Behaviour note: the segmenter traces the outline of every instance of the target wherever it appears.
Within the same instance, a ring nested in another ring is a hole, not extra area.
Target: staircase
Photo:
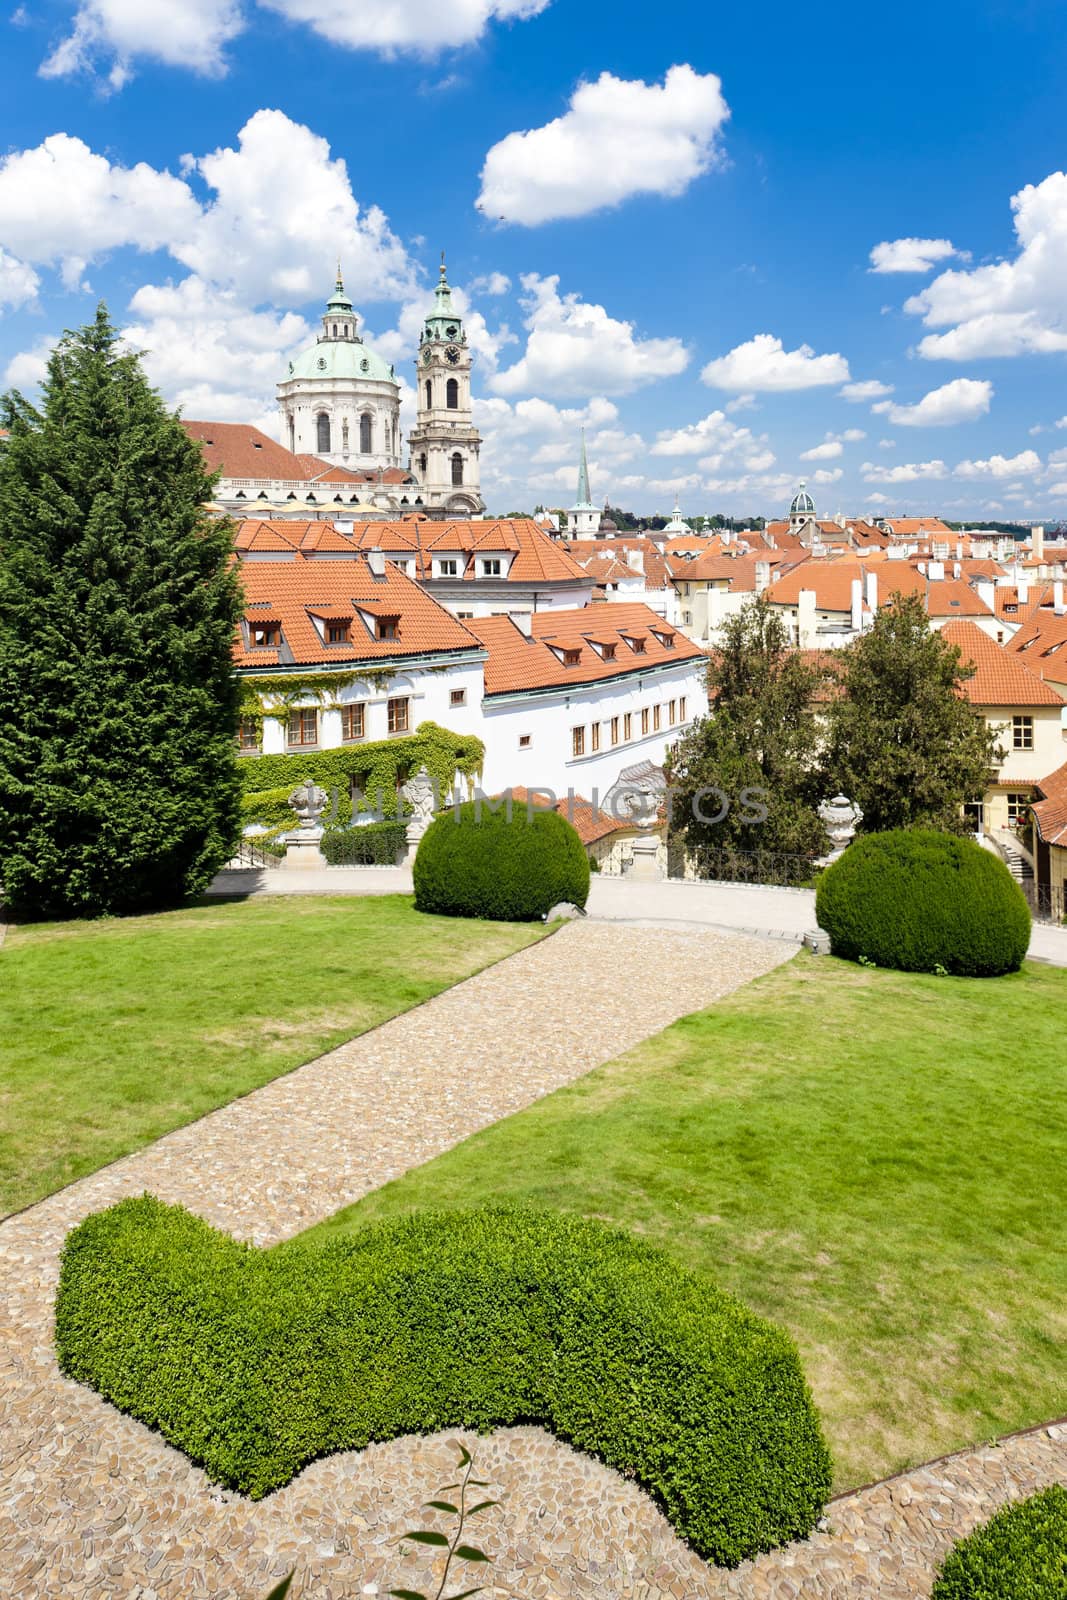
[[[1023,889],[1034,883],[1034,871],[1033,864],[1012,833],[1002,830],[997,830],[992,837],[1011,874]]]

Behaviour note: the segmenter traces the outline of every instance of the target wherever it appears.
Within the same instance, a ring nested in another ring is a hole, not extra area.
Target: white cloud
[[[948,239],[909,238],[880,242],[870,251],[871,272],[880,274],[897,273],[926,273],[938,262],[956,256],[966,257],[964,252],[958,251]]]
[[[236,292],[217,288],[192,274],[176,286],[145,285],[135,293],[129,307],[133,320],[122,332],[129,345],[143,353],[144,366],[152,382],[163,391],[171,405],[181,406],[187,416],[216,420],[246,421],[274,413],[275,386],[291,354],[309,342],[313,333],[303,318],[294,313],[252,312]]]
[[[277,11],[291,21],[305,23],[333,44],[339,43],[353,49],[374,51],[388,57],[402,52],[431,57],[448,48],[456,48],[476,43],[492,21],[524,20],[543,12],[551,0],[449,0],[446,5],[437,0],[377,0],[372,4],[358,0],[259,0],[268,9]]]
[[[48,361],[56,342],[54,338],[47,337],[40,340],[29,350],[18,353],[8,361],[3,374],[3,387],[25,391],[31,389],[43,382],[46,376]]]
[[[897,441],[887,438],[883,438],[878,441],[878,447],[884,450],[888,450],[897,448]]]
[[[673,65],[662,84],[620,79],[605,71],[596,82],[579,85],[565,114],[540,128],[510,134],[490,149],[484,163],[477,206],[488,218],[532,226],[556,219],[580,217],[646,192],[678,197],[719,159],[717,135],[730,114],[716,74],[699,75],[688,65]]]
[[[839,383],[849,377],[847,360],[839,354],[818,355],[806,344],[787,352],[780,339],[769,334],[759,334],[737,346],[726,355],[707,364],[701,374],[703,381],[711,387],[748,392],[786,392]]]
[[[131,75],[134,61],[145,58],[215,77],[225,74],[228,65],[225,47],[249,25],[249,10],[237,0],[80,0],[71,30],[40,68],[44,77],[60,77],[105,64],[111,88],[121,88]],[[452,0],[445,6],[434,0],[378,0],[374,6],[354,0],[258,0],[261,5],[295,23],[304,23],[336,45],[390,56],[405,51],[425,57],[478,41],[492,20],[521,20],[543,11],[551,0]]]
[[[1057,420],[1053,425],[1057,429],[1067,429],[1067,414]]]
[[[864,380],[847,383],[840,391],[841,397],[854,403],[876,400],[893,393],[893,387],[878,380]]]
[[[886,415],[891,423],[907,426],[948,426],[973,421],[989,412],[992,397],[994,392],[992,383],[987,380],[975,380],[959,378],[929,392],[918,402],[906,406],[883,400],[872,407],[874,413]]]
[[[576,293],[560,298],[558,276],[542,277],[535,273],[522,276],[524,320],[529,335],[525,352],[519,361],[491,379],[490,386],[497,394],[508,396],[543,390],[567,396],[594,393],[625,394],[652,381],[679,373],[688,365],[689,355],[681,340],[674,338],[639,339],[632,323],[611,318],[603,306],[582,302]]]
[[[544,488],[555,480],[552,475],[529,470],[532,457],[554,445],[553,459],[570,464],[566,472],[560,471],[573,492],[577,482],[581,428],[587,430],[587,443],[614,432],[619,419],[618,407],[606,397],[596,396],[581,407],[562,408],[537,396],[512,403],[500,397],[474,398],[474,422],[483,432],[482,465],[483,483],[493,490],[542,498]],[[593,473],[593,491],[599,495],[608,492]]]
[[[398,367],[415,357],[428,306],[428,295],[424,291],[402,305],[394,327],[383,332],[377,332],[364,327],[364,336],[376,351]],[[506,322],[490,328],[483,314],[472,308],[470,296],[461,286],[453,285],[452,300],[457,311],[463,318],[469,344],[481,363],[492,372],[496,370],[502,349],[519,341]]]
[[[928,328],[949,328],[949,332],[925,336],[918,346],[920,355],[932,359],[965,359],[1067,350],[1067,172],[1054,172],[1039,184],[1026,186],[1011,198],[1018,248],[1015,257],[968,270],[947,270],[905,304],[905,310],[921,316]]]
[[[1031,449],[1009,458],[996,454],[985,460],[963,460],[954,468],[954,475],[961,478],[972,479],[986,478],[999,479],[1036,474],[1042,470],[1041,458]]]
[[[766,447],[766,436],[756,438],[748,428],[731,423],[722,410],[715,410],[696,423],[680,429],[661,431],[649,453],[654,456],[701,456],[700,466],[707,472],[717,473],[728,462],[755,472],[764,471],[774,463],[775,457]]]
[[[497,297],[509,293],[513,284],[511,278],[502,272],[496,271],[475,278],[469,286],[469,290],[472,295],[483,295]]]
[[[1050,496],[1056,496],[1067,497],[1067,481],[1052,484],[1048,489],[1046,493]]]
[[[0,248],[0,307],[7,306],[16,308],[35,300],[40,281],[36,272],[25,262],[17,259]]]
[[[867,437],[866,432],[858,428],[848,428],[839,436],[846,442],[857,442],[861,441]]]
[[[907,463],[892,467],[868,462],[863,464],[862,469],[864,482],[907,483],[944,478],[947,474],[945,462],[939,458],[920,463]]]
[[[268,300],[293,307],[328,292],[335,259],[340,255],[350,292],[358,299],[399,298],[415,291],[412,262],[378,207],[361,208],[353,193],[344,160],[331,158],[328,142],[278,111],[260,110],[240,129],[237,148],[222,148],[200,158],[184,157],[182,178],[141,163],[130,169],[111,163],[79,140],[61,132],[0,162],[0,243],[26,263],[59,264],[67,287],[77,286],[86,264],[126,245],[147,252],[161,248],[205,279],[241,291],[254,306]],[[202,204],[187,179],[200,178],[215,195]]]
[[[816,484],[831,484],[840,480],[843,476],[843,468],[830,469],[820,468],[812,476],[812,481]]]
[[[186,238],[197,225],[201,211],[186,182],[142,163],[130,168],[114,165],[77,138],[59,132],[46,138],[40,145],[6,156],[0,163],[0,241],[15,257],[40,265],[60,264],[66,286],[77,287],[86,263],[126,244],[148,252]]]
[[[140,56],[215,77],[226,71],[224,48],[244,27],[239,0],[82,0],[75,14],[71,33],[60,43],[40,68],[43,77],[59,77],[92,69],[99,57],[111,58],[108,73],[111,88],[118,89],[130,78],[132,61]]]
[[[725,405],[724,409],[730,415],[744,410],[757,409],[757,404],[755,395],[751,393],[744,393],[736,396]]]
[[[843,444],[839,440],[829,439],[821,444],[801,453],[800,459],[806,461],[815,461],[839,458],[843,453]]]
[[[866,497],[866,503],[875,506],[882,506],[890,504],[891,502],[889,497],[879,492],[874,492]]]

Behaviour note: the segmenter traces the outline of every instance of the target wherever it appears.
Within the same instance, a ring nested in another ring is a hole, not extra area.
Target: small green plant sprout
[[[447,1551],[444,1569],[439,1586],[433,1596],[405,1588],[393,1588],[386,1592],[397,1600],[466,1600],[482,1591],[484,1586],[472,1587],[446,1595],[445,1592],[453,1562],[460,1561],[481,1564],[489,1563],[493,1559],[480,1549],[462,1541],[467,1521],[499,1503],[490,1499],[483,1500],[472,1506],[467,1505],[468,1490],[488,1487],[487,1482],[473,1478],[474,1459],[464,1446],[458,1446],[461,1479],[438,1490],[439,1496],[459,1489],[458,1504],[442,1498],[430,1500],[425,1505],[457,1520],[451,1538],[435,1530],[414,1530],[405,1534],[400,1542],[406,1541]]]

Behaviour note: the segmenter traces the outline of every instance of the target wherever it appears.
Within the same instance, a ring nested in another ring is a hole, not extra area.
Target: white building
[[[394,368],[365,344],[360,334],[358,318],[345,292],[339,267],[337,283],[323,315],[323,330],[315,344],[295,358],[278,387],[283,443],[296,455],[313,455],[331,464],[361,472],[401,467],[400,389]]]
[[[378,551],[333,562],[298,554],[290,561],[246,560],[241,566],[246,605],[234,654],[240,675],[252,680],[266,714],[242,725],[243,753],[297,753],[407,735],[427,721],[482,739],[487,747],[482,786],[489,794],[519,785],[603,799],[628,769],[646,764],[657,768],[686,726],[707,711],[706,658],[684,636],[643,605],[605,605],[459,620]],[[313,687],[286,689],[311,675]]]

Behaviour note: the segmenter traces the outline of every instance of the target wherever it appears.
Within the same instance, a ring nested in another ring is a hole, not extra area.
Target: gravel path
[[[295,1600],[346,1600],[395,1585],[422,1587],[429,1560],[394,1548],[424,1499],[453,1476],[452,1436],[401,1440],[313,1464],[289,1487],[256,1506],[216,1487],[157,1436],[58,1374],[51,1351],[51,1315],[59,1250],[67,1231],[82,1215],[147,1189],[261,1245],[290,1236],[400,1173],[627,1049],[689,1011],[709,1004],[789,957],[789,947],[749,938],[580,923],[278,1081],[57,1194],[0,1226],[0,1565],[12,1600],[258,1600],[294,1564],[302,1573]],[[484,1518],[477,1536],[495,1556],[488,1595],[536,1600],[673,1600],[813,1596],[894,1599],[927,1595],[934,1562],[952,1539],[1005,1500],[1067,1475],[1067,1439],[1038,1434],[927,1469],[834,1504],[829,1532],[733,1574],[711,1572],[685,1548],[639,1488],[535,1429],[522,1427],[470,1442],[503,1504]]]

